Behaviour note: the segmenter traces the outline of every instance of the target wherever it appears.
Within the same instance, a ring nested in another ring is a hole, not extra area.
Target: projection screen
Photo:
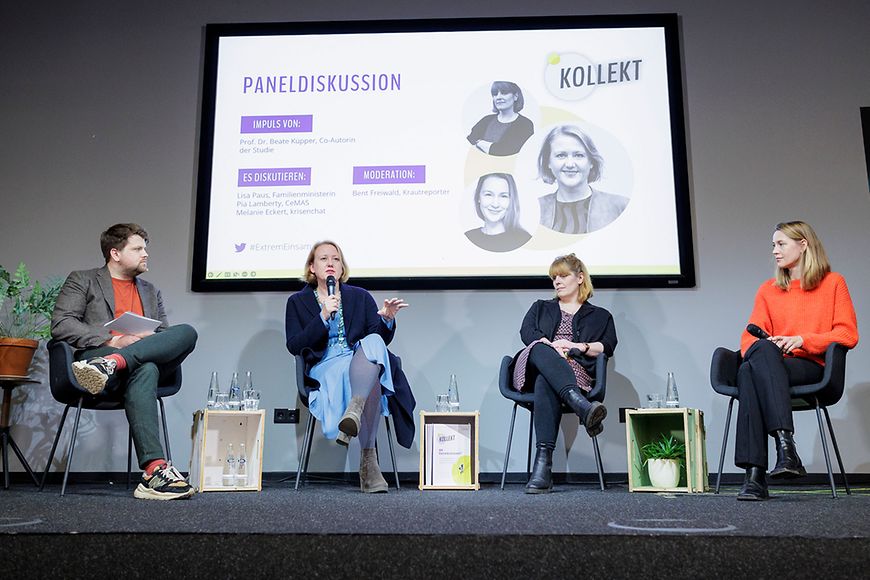
[[[330,238],[342,246],[353,282],[374,289],[538,288],[553,257],[574,252],[587,264],[597,287],[687,287],[695,284],[677,15],[665,15],[266,24],[220,24],[206,25],[192,285],[194,291],[288,290],[299,287],[305,259],[313,242]]]

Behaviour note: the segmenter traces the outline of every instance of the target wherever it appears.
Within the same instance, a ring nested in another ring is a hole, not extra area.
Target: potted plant
[[[30,274],[25,264],[21,262],[13,274],[0,265],[0,375],[25,376],[40,339],[50,338],[50,320],[63,280],[56,279],[43,284],[32,282]]]
[[[686,450],[685,444],[679,442],[671,435],[666,436],[662,433],[658,440],[647,443],[641,447],[641,452],[645,460],[644,464],[647,468],[651,484],[655,487],[664,488],[675,488],[679,483],[683,465],[685,460]]]

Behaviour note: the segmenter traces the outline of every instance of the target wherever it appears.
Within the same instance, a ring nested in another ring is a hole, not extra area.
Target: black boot
[[[801,477],[806,475],[806,471],[802,464],[801,460],[797,453],[792,432],[784,430],[778,430],[773,434],[776,440],[777,462],[770,474],[771,479],[791,479]]]
[[[585,427],[590,437],[594,437],[603,431],[603,427],[602,423],[607,414],[607,409],[601,402],[591,402],[587,400],[580,389],[576,387],[572,387],[564,390],[561,394],[563,400],[578,416]]]
[[[745,479],[737,497],[738,501],[759,501],[767,499],[769,497],[765,471],[762,467],[754,466],[746,469]]]
[[[527,484],[525,492],[530,494],[549,493],[552,489],[552,454],[555,446],[554,443],[546,443],[538,442],[536,448],[537,448],[532,470],[531,476]]]

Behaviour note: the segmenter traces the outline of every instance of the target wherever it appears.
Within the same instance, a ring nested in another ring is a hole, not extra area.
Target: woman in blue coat
[[[395,315],[409,304],[398,298],[386,299],[379,310],[373,298],[366,290],[346,284],[349,272],[341,249],[333,241],[322,241],[313,245],[306,261],[304,279],[308,286],[288,298],[285,325],[288,351],[305,359],[305,376],[310,383],[309,410],[321,424],[325,436],[347,446],[353,437],[359,436],[361,448],[360,474],[361,490],[368,493],[387,492],[388,486],[379,469],[375,447],[379,416],[393,413],[399,443],[407,447],[413,442],[413,416],[414,400],[398,359],[386,350],[395,333]]]

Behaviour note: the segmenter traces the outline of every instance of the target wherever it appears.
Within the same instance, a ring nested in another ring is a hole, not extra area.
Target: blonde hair
[[[799,260],[801,275],[801,289],[806,290],[812,290],[818,286],[827,273],[831,272],[831,267],[821,241],[811,226],[803,221],[791,221],[777,224],[774,230],[781,232],[791,239],[799,242],[803,240],[807,241],[807,248],[801,255]],[[788,290],[792,279],[788,269],[777,267],[775,273],[775,285],[781,289]]]
[[[317,280],[315,275],[311,271],[317,249],[322,246],[327,245],[331,245],[335,247],[339,255],[341,262],[342,270],[342,274],[339,279],[340,283],[345,283],[349,277],[349,269],[342,250],[338,244],[330,240],[323,240],[313,244],[306,260],[302,280],[312,286],[317,285]]]
[[[582,281],[580,282],[578,298],[581,303],[585,302],[589,298],[593,295],[593,287],[591,278],[585,265],[574,253],[556,257],[549,268],[549,276],[551,280],[558,276],[564,276],[572,273],[578,276],[582,276]]]

